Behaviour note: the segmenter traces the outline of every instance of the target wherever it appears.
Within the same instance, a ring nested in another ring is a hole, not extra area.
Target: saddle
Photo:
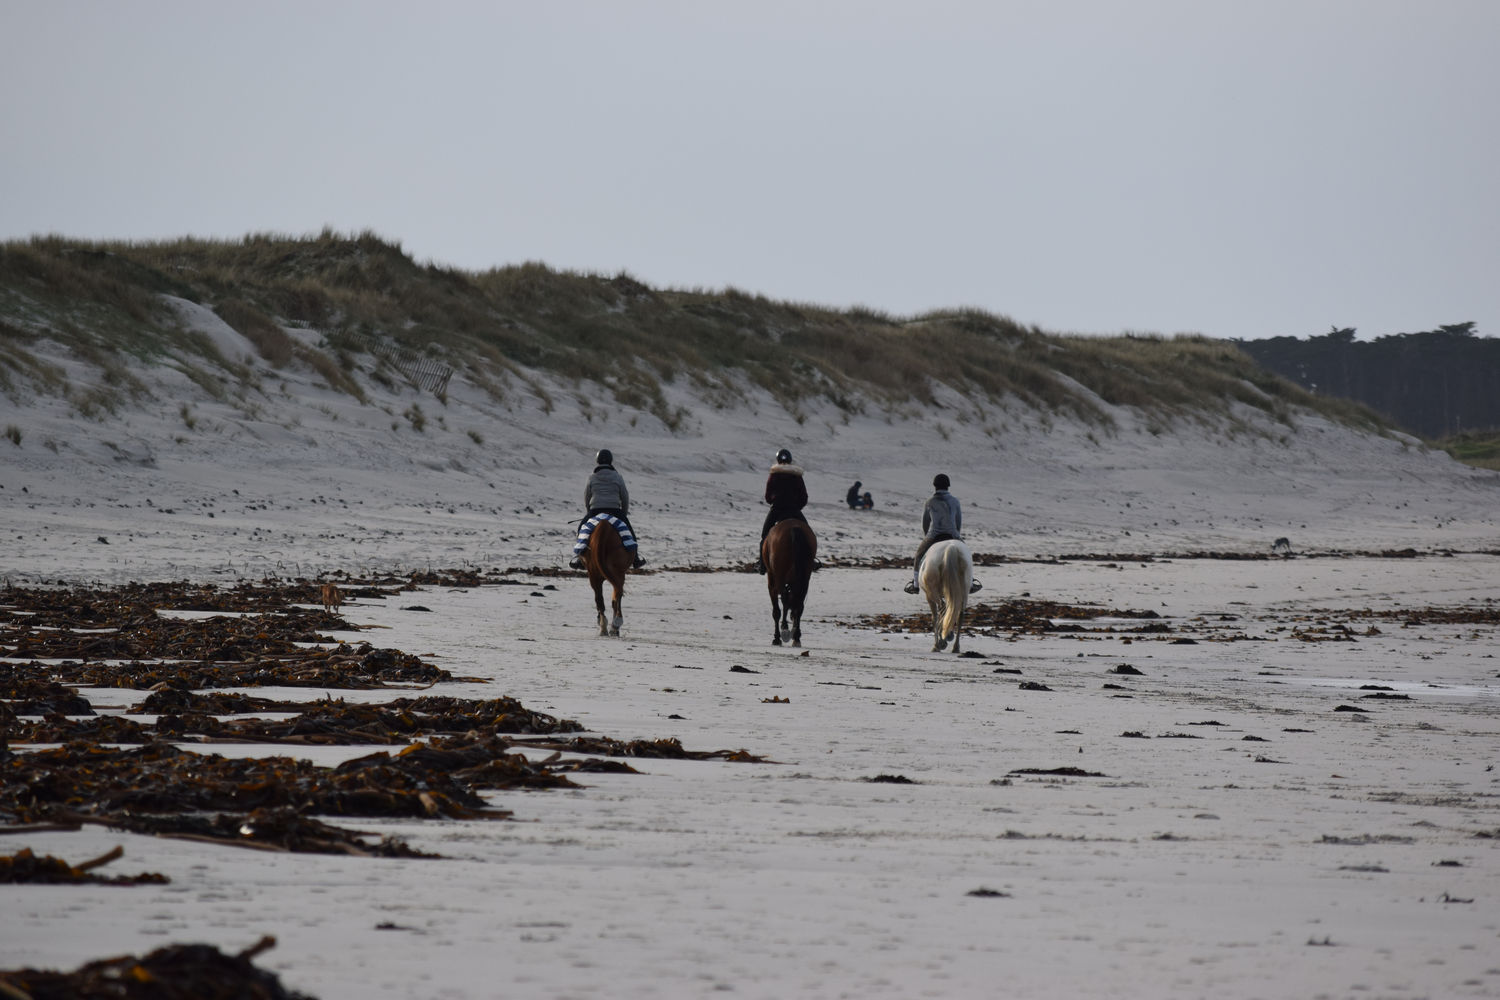
[[[573,552],[576,557],[586,550],[592,533],[600,523],[610,523],[620,536],[623,546],[629,550],[637,549],[637,542],[629,526],[622,520],[610,514],[597,514],[583,520],[579,528]]]

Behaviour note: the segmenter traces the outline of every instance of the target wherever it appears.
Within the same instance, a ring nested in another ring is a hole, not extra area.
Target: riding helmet
[[[793,459],[792,455],[788,449],[782,448],[777,452],[776,459],[777,463],[782,464],[788,464],[792,463]]]
[[[600,449],[597,453],[595,460],[595,464],[599,466],[612,466],[613,460],[612,452],[608,449]]]
[[[933,482],[933,487],[937,490],[947,490],[950,486],[950,480],[948,476],[940,473],[935,476]]]

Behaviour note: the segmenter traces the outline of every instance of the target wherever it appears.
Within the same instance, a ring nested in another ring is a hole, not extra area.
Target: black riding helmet
[[[777,453],[776,458],[776,462],[780,464],[788,464],[792,463],[793,459],[792,455],[788,449],[782,448]]]
[[[933,482],[933,487],[937,490],[947,490],[950,486],[950,481],[948,475],[939,473],[935,476]]]
[[[596,453],[595,464],[598,466],[612,466],[613,460],[612,452],[608,449],[601,449]]]

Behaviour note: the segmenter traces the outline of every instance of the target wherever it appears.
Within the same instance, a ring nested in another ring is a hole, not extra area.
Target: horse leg
[[[802,590],[795,581],[788,585],[784,598],[784,607],[789,616],[790,634],[791,642],[794,647],[800,647],[800,620],[805,602],[805,591],[798,592]]]
[[[956,618],[952,635],[953,641],[953,647],[952,652],[957,655],[960,651],[960,647],[962,623],[965,608],[965,604],[960,604]]]
[[[617,583],[612,583],[612,603],[611,607],[613,615],[608,632],[612,636],[619,636],[620,628],[622,624],[622,618],[621,601],[623,589],[623,579]]]
[[[608,636],[608,620],[606,616],[603,594],[603,581],[601,577],[597,579],[590,579],[595,598],[597,613],[597,619],[600,629],[599,636]]]
[[[781,628],[782,610],[776,593],[772,591],[770,599],[771,599],[773,624],[773,637],[772,644],[778,646],[782,645]]]
[[[942,620],[944,601],[940,598],[928,598],[933,617],[934,643],[931,651],[941,651],[947,646],[947,640],[942,633]]]

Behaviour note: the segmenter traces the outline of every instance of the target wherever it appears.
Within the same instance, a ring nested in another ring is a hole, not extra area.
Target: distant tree
[[[1363,402],[1414,433],[1437,439],[1464,430],[1500,428],[1500,339],[1479,337],[1475,321],[1440,325],[1428,331],[1381,336],[1366,342],[1355,341],[1356,328],[1332,326],[1328,333],[1303,339],[1283,336],[1264,340],[1239,342],[1239,346],[1264,367],[1321,394],[1346,397]]]

